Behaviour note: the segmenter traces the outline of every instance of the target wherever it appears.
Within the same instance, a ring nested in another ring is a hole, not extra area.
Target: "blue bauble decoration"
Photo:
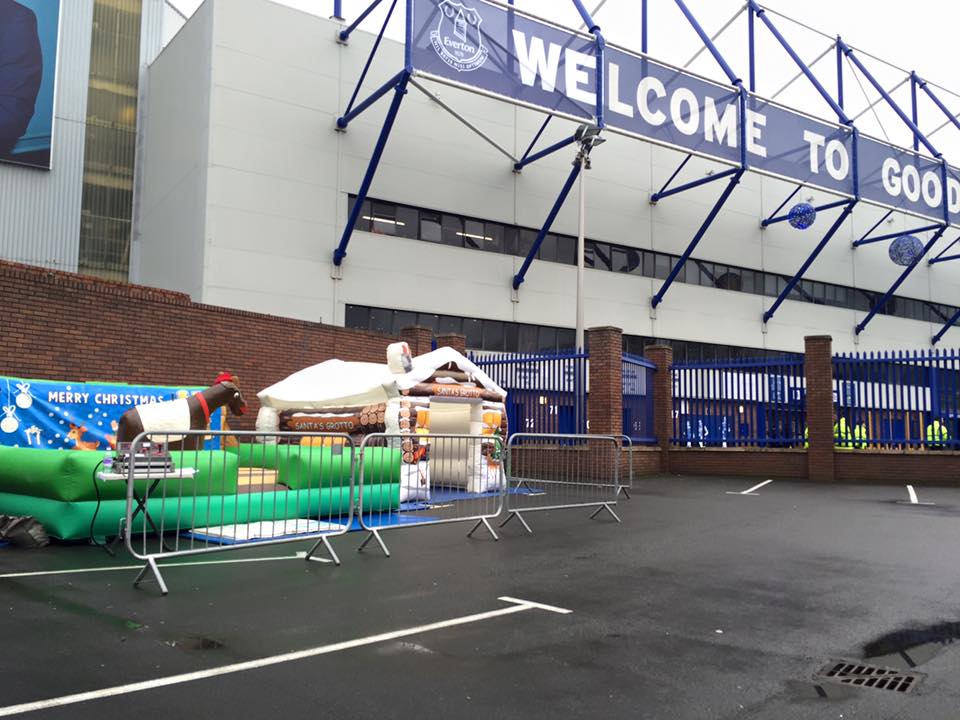
[[[923,251],[923,244],[918,238],[912,235],[904,235],[895,239],[889,247],[888,254],[892,262],[901,266],[911,266],[920,256]]]
[[[795,205],[791,208],[788,214],[788,220],[791,226],[797,229],[803,230],[807,229],[813,225],[816,219],[817,213],[815,208],[809,203],[803,202]]]

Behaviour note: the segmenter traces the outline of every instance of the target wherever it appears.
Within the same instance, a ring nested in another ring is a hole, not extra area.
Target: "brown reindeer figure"
[[[97,450],[100,445],[99,441],[94,442],[81,440],[83,436],[87,431],[86,426],[78,426],[73,423],[69,424],[70,430],[66,438],[75,442],[74,450],[88,451]]]
[[[172,449],[197,450],[203,448],[204,435],[177,436],[178,432],[189,430],[202,430],[209,427],[211,414],[219,408],[225,406],[235,415],[243,415],[248,408],[238,386],[238,378],[228,373],[221,373],[216,379],[214,385],[187,398],[136,406],[126,411],[120,418],[116,432],[117,444],[130,443],[142,432],[157,432],[156,441],[165,441],[164,433],[169,434],[168,447]]]

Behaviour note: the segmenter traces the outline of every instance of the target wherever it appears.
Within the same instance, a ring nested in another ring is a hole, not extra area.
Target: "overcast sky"
[[[839,34],[851,46],[918,74],[930,81],[960,93],[960,80],[957,76],[956,30],[960,25],[960,3],[944,0],[809,0],[769,0],[763,5],[831,36],[826,37],[773,14],[772,19],[805,61],[811,62],[832,44],[831,38]],[[649,52],[654,58],[683,66],[703,46],[672,0],[650,0]],[[911,133],[882,101],[872,110],[865,110],[879,95],[848,64],[845,81],[846,107],[851,116],[866,111],[856,122],[862,132],[905,146],[911,144]],[[771,98],[799,70],[767,31],[757,23],[758,93]],[[607,0],[594,17],[610,43],[639,50],[639,0]],[[742,0],[686,0],[688,6],[711,36],[743,7]],[[746,17],[743,13],[716,43],[734,70],[747,79]],[[581,24],[572,3],[565,0],[515,0],[517,7],[575,28]],[[804,78],[776,97],[781,102],[831,119],[830,110]],[[950,126],[931,135],[931,142],[956,166],[960,166],[960,130]],[[904,73],[865,56],[863,61],[889,91],[904,78]],[[273,0],[323,17],[332,14],[333,0]],[[947,119],[929,101],[921,101],[920,128],[929,134]],[[829,91],[836,91],[836,58],[831,52],[814,69]],[[719,80],[724,78],[715,61],[705,52],[688,67],[692,70]],[[369,0],[344,0],[345,16],[354,18],[369,4]],[[203,0],[167,0],[189,17]],[[363,26],[378,28],[390,3],[385,0]],[[893,95],[909,114],[910,102],[909,84],[904,84]],[[936,90],[950,109],[960,113],[960,97]],[[389,34],[402,37],[402,13],[397,12]],[[169,11],[167,34],[171,35],[182,21]],[[585,0],[591,11],[601,0]]]

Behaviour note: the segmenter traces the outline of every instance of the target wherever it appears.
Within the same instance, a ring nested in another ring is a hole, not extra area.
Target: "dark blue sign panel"
[[[587,120],[594,116],[596,108],[596,68],[595,45],[593,38],[539,22],[484,2],[458,2],[454,0],[416,0],[411,22],[414,47],[414,65],[418,71],[460,82],[512,100]]]
[[[863,198],[893,208],[939,220],[943,218],[943,167],[941,163],[913,152],[862,136],[859,143],[859,156],[861,180],[861,193]],[[949,207],[952,223],[960,220],[960,184],[957,179],[957,171],[948,167],[947,180]]]
[[[846,381],[838,383],[836,388],[833,391],[833,399],[835,404],[847,407],[856,407],[857,403],[857,387],[854,382]]]
[[[941,163],[869,138],[855,138],[852,129],[832,124],[754,96],[747,96],[741,112],[738,88],[715,83],[620,48],[606,46],[602,77],[604,119],[609,128],[739,165],[743,141],[745,161],[753,169],[853,197],[858,189],[854,169],[858,169],[862,199],[941,221],[944,216],[944,191],[950,206],[951,220],[960,223],[960,171],[948,169],[945,189]],[[597,113],[598,54],[593,38],[484,0],[413,0],[411,27],[413,67],[420,73],[576,119],[593,120]]]
[[[0,445],[27,448],[59,450],[97,450],[103,452],[115,448],[117,423],[122,413],[133,406],[182,398],[204,389],[196,387],[169,387],[35,380],[6,377],[0,377]],[[218,431],[221,427],[222,409],[211,414],[211,428]]]
[[[52,143],[56,70],[58,50],[60,0],[0,0],[0,161],[9,162],[49,169]]]
[[[748,117],[748,164],[754,168],[810,185],[849,195],[855,192],[852,169],[853,147],[853,132],[849,129],[827,123],[796,112],[774,103],[751,96],[748,102],[752,118]],[[751,145],[751,133],[756,138]]]

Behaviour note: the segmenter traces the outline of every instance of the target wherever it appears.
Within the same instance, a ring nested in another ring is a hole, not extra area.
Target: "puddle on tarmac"
[[[960,643],[960,622],[951,622],[921,627],[909,628],[884,635],[865,645],[863,649],[863,657],[873,663],[897,669],[909,670],[920,666],[946,650],[951,644]]]
[[[225,645],[221,642],[210,638],[199,636],[194,637],[190,637],[177,640],[166,641],[166,645],[186,650],[198,650],[202,651],[222,649]]]

